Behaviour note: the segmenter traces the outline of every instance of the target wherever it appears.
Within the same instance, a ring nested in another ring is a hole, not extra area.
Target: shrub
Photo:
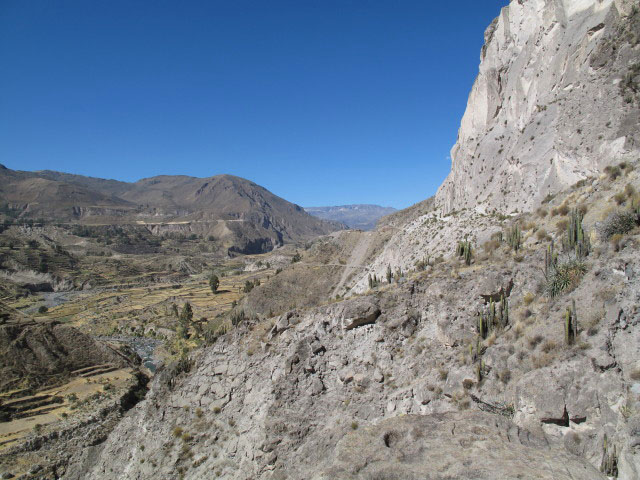
[[[586,267],[584,263],[578,260],[574,259],[552,267],[548,273],[546,281],[546,292],[552,298],[557,296],[576,287],[586,272]]]
[[[511,377],[511,371],[508,369],[502,369],[498,374],[498,378],[505,384],[506,384],[510,381]]]
[[[43,314],[48,312],[48,307],[47,307],[43,305],[38,308],[38,312],[39,314]]]
[[[548,215],[548,211],[546,209],[542,208],[541,208],[539,209],[538,209],[537,213],[540,218],[544,218]]]
[[[609,177],[609,179],[613,181],[621,175],[621,170],[619,166],[609,166],[605,167],[604,171]]]
[[[560,233],[564,232],[567,228],[568,224],[568,220],[564,219],[557,222],[556,227],[557,232]]]
[[[218,289],[220,282],[218,276],[214,274],[212,274],[209,279],[209,285],[212,292],[212,293],[216,293]]]
[[[566,216],[569,212],[569,207],[565,204],[564,203],[558,207],[558,214],[564,216]]]
[[[582,216],[586,215],[586,214],[588,210],[588,206],[584,203],[580,203],[582,204],[578,205],[577,210],[580,214]]]
[[[182,436],[183,432],[183,430],[181,427],[177,426],[173,428],[172,432],[173,436],[177,438]]]
[[[539,241],[543,241],[547,239],[548,235],[546,230],[543,227],[536,232],[536,237]]]
[[[464,389],[467,390],[471,389],[473,387],[474,383],[475,382],[471,379],[467,378],[468,379],[464,379],[462,383]]]
[[[613,248],[616,252],[620,251],[622,247],[622,243],[621,242],[624,237],[622,234],[613,234],[609,239],[609,241]]]
[[[535,349],[544,339],[545,338],[540,335],[536,335],[533,337],[529,337],[528,340],[528,345],[531,350]]]
[[[551,364],[553,360],[552,356],[548,354],[542,353],[542,354],[535,356],[532,357],[532,364],[534,368],[538,369],[543,368],[550,365]]]
[[[631,184],[627,184],[624,191],[626,195],[628,198],[632,198],[635,194],[636,193],[635,189]]]
[[[616,234],[625,234],[632,230],[637,224],[638,217],[634,212],[624,211],[614,211],[602,223],[599,230],[601,237],[606,240]]]
[[[551,340],[547,340],[542,344],[541,349],[544,353],[549,353],[557,348],[557,344],[553,341]]]
[[[500,243],[497,239],[493,239],[488,241],[483,244],[483,249],[486,254],[489,255],[499,248],[500,247]]]
[[[613,196],[614,199],[617,204],[620,205],[624,204],[627,198],[626,194],[623,192],[619,192]]]
[[[535,297],[534,293],[528,292],[524,295],[523,300],[525,304],[525,305],[529,305],[534,301]]]
[[[359,426],[358,422],[355,422],[355,421],[351,423],[351,429],[353,430],[357,430]]]

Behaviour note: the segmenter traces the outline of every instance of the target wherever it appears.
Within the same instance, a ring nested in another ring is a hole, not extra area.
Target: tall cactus
[[[476,364],[476,374],[477,382],[479,383],[481,382],[483,378],[484,362],[482,360]]]
[[[487,320],[483,314],[482,313],[478,313],[478,333],[481,338],[486,339],[488,334],[489,329],[488,327]]]
[[[517,223],[507,230],[507,242],[516,253],[521,247],[522,236],[520,226]]]
[[[470,241],[463,240],[465,241],[459,241],[456,249],[456,253],[458,257],[463,257],[466,265],[470,265],[472,257],[472,245]]]
[[[567,307],[564,315],[565,339],[566,344],[570,345],[574,343],[577,337],[578,333],[578,324],[576,308],[575,300],[573,300],[571,308]]]
[[[618,461],[616,448],[614,444],[612,451],[610,451],[610,446],[608,443],[607,435],[605,433],[603,443],[603,457],[600,468],[601,472],[610,477],[618,477],[618,470],[617,461]]]
[[[574,250],[577,257],[582,258],[588,255],[591,247],[590,243],[589,236],[584,230],[582,225],[583,215],[579,210],[575,209],[571,211],[569,222],[567,226],[566,235],[564,239],[564,244],[565,250]]]
[[[557,265],[557,255],[554,251],[554,242],[553,239],[545,252],[545,275],[547,278],[549,274]]]
[[[507,299],[503,294],[501,299],[502,321],[502,327],[504,327],[509,324],[509,312],[508,301]]]

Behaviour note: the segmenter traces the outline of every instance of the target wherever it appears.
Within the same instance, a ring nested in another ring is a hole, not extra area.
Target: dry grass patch
[[[554,359],[554,356],[546,353],[540,353],[542,354],[532,356],[531,361],[534,368],[538,369],[550,366]]]
[[[535,296],[533,293],[529,292],[528,292],[524,295],[523,300],[524,304],[528,306],[529,305],[535,300]]]

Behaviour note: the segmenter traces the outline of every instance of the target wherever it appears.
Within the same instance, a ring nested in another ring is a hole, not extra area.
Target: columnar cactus
[[[565,341],[567,345],[573,344],[578,334],[578,324],[576,308],[575,300],[573,300],[571,308],[567,307],[564,315],[565,331]]]
[[[458,257],[463,257],[466,265],[470,265],[472,257],[472,247],[471,242],[465,240],[465,241],[459,241],[456,249],[456,253]]]
[[[545,253],[545,276],[548,276],[551,271],[557,266],[557,255],[554,251],[554,241],[552,240]]]
[[[612,451],[610,451],[611,446],[608,443],[607,435],[605,433],[603,443],[603,457],[600,468],[601,472],[610,477],[618,477],[617,454],[616,448],[614,445]]]
[[[507,232],[507,242],[516,253],[521,247],[521,241],[522,239],[520,225],[516,224],[510,228]]]
[[[575,209],[571,211],[571,213],[564,241],[565,250],[574,250],[577,257],[582,258],[588,255],[591,247],[588,234],[584,231],[582,223],[583,215],[579,210]]]

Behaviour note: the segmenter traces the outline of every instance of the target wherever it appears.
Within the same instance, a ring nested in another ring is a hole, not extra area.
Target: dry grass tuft
[[[524,295],[523,300],[524,304],[528,306],[529,305],[535,300],[535,296],[533,293],[529,292],[528,292]]]

